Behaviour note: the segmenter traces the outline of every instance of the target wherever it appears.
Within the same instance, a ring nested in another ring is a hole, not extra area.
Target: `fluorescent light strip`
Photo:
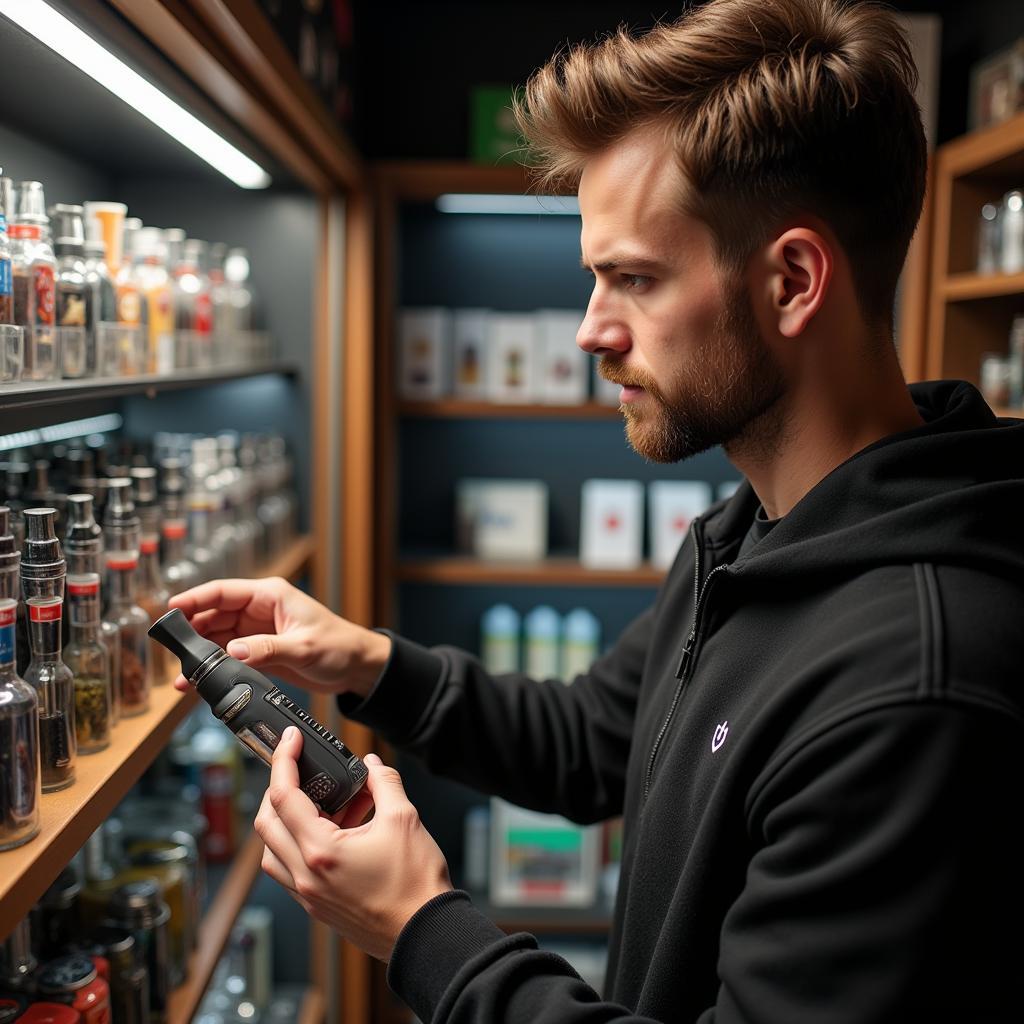
[[[580,216],[577,196],[496,195],[492,194],[442,194],[436,201],[436,207],[440,212],[465,214],[546,215]]]
[[[107,414],[48,426],[37,429],[21,431],[6,435],[0,435],[0,451],[8,451],[26,447],[41,443],[52,443],[82,436],[112,432],[120,429],[124,419],[118,414]]]
[[[0,12],[101,85],[242,188],[259,189],[268,187],[272,179],[265,170],[130,68],[69,20],[41,0],[0,0]]]

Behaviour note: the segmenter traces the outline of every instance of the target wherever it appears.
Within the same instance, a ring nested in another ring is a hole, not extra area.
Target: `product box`
[[[615,407],[620,406],[620,399],[621,385],[608,381],[599,374],[597,370],[599,359],[591,356],[593,383],[593,392],[594,400],[598,403]]]
[[[560,816],[543,814],[522,809],[497,798],[491,798],[491,845],[490,900],[495,906],[590,906],[595,902],[601,854],[599,827],[577,825]]]
[[[456,309],[453,313],[453,393],[457,398],[477,400],[486,399],[486,370],[489,351],[488,338],[490,326],[490,312],[485,309]]]
[[[697,481],[653,481],[648,486],[649,508],[650,555],[652,564],[658,569],[667,569],[672,563],[690,527],[692,520],[704,512],[712,502],[712,489],[708,483]]]
[[[547,555],[548,527],[548,487],[543,481],[486,479],[473,478],[459,481],[456,486],[456,534],[459,547],[481,559],[535,561]]]
[[[639,481],[594,479],[585,481],[582,487],[580,561],[587,568],[605,568],[630,569],[639,567],[642,560],[643,510],[644,487]]]
[[[590,357],[576,345],[576,338],[582,319],[582,313],[565,310],[540,310],[535,314],[540,353],[541,401],[552,404],[582,404],[587,400],[589,388],[588,374]]]
[[[491,319],[488,359],[487,388],[488,399],[497,403],[529,403],[539,400],[539,357],[535,317],[531,314],[493,313]]]
[[[450,394],[451,346],[451,314],[447,309],[436,307],[402,309],[399,316],[398,391],[401,398],[411,400],[435,400]]]

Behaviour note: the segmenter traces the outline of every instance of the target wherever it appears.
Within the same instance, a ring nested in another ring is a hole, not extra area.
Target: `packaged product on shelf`
[[[226,362],[225,356],[232,327],[232,312],[230,304],[230,290],[226,280],[225,265],[228,249],[226,243],[216,242],[210,245],[208,251],[208,273],[213,321],[213,365],[220,366]]]
[[[110,480],[104,520],[104,531],[108,601],[108,618],[119,628],[122,715],[126,717],[140,714],[148,709],[152,682],[150,647],[147,635],[150,619],[136,599],[140,536],[140,525],[132,497],[130,479],[122,477]]]
[[[98,333],[100,326],[112,327],[117,325],[117,301],[112,271],[108,260],[106,239],[101,230],[101,223],[98,219],[89,217],[88,204],[84,204],[85,228],[84,262],[86,282],[92,294],[93,324],[93,338],[88,352],[93,361],[88,368],[89,375],[95,375],[99,369],[97,354]]]
[[[399,366],[398,391],[401,398],[409,400],[436,400],[450,393],[452,317],[449,310],[435,307],[402,309],[399,318]]]
[[[213,311],[210,282],[204,269],[207,247],[205,242],[197,239],[186,239],[182,246],[180,260],[175,264],[169,264],[172,274],[172,291],[175,314],[176,362],[179,367],[210,368],[213,364],[212,342],[213,330]]]
[[[147,372],[158,374],[171,374],[175,367],[174,338],[174,312],[170,280],[166,266],[166,247],[159,228],[145,227],[136,232],[134,242],[135,279],[142,291],[148,312],[148,335],[149,343]]]
[[[76,730],[80,752],[84,754],[104,749],[108,746],[114,721],[114,683],[111,654],[103,639],[101,611],[101,578],[99,570],[99,528],[93,517],[91,494],[69,495],[69,523],[65,543],[67,566],[67,594],[70,637],[64,652],[64,659],[75,676]]]
[[[560,668],[561,618],[554,608],[546,605],[540,605],[528,612],[524,618],[524,671],[532,678],[542,680],[560,678]]]
[[[8,178],[2,176],[2,168],[0,168],[0,325],[13,325],[14,321],[11,269],[11,250],[7,227],[8,210],[13,214],[13,182]]]
[[[545,403],[582,404],[588,399],[590,358],[575,342],[583,317],[578,311],[564,310],[540,310],[535,315],[540,353],[540,372],[541,386],[539,398]]]
[[[88,934],[87,945],[108,961],[110,969],[109,981],[111,1009],[111,1024],[149,1024],[150,1017],[148,971],[137,956],[134,936],[128,929],[107,924],[94,929]]]
[[[241,952],[246,983],[245,994],[256,1010],[260,1011],[269,1003],[272,993],[272,980],[274,976],[272,931],[273,925],[273,914],[268,907],[250,905],[243,908],[239,915],[231,936],[231,945]]]
[[[454,310],[452,316],[453,354],[453,394],[460,399],[477,400],[486,398],[486,371],[488,355],[489,310],[467,308]]]
[[[251,435],[244,435],[240,441],[238,449],[238,465],[241,472],[241,515],[247,524],[252,536],[252,560],[254,574],[265,559],[264,554],[266,550],[266,526],[260,518],[258,512],[260,493],[258,458],[256,439]],[[293,508],[288,508],[286,518],[290,522],[294,519]]]
[[[121,261],[115,272],[112,264],[111,269],[114,276],[119,324],[138,329],[142,347],[145,357],[140,365],[131,369],[132,373],[148,373],[149,335],[149,311],[147,302],[137,275],[135,263],[135,239],[142,226],[141,219],[122,217],[122,230]],[[108,241],[108,256],[110,251]]]
[[[456,487],[457,535],[468,540],[470,551],[480,559],[536,561],[547,555],[548,531],[548,487],[542,480],[498,480],[469,478],[458,481]]]
[[[34,975],[39,963],[34,952],[30,917],[26,917],[16,924],[6,939],[0,942],[0,988],[8,992],[30,992],[34,982]]]
[[[11,245],[12,286],[14,302],[14,322],[24,328],[23,347],[23,379],[36,381],[53,380],[59,376],[60,364],[55,320],[56,304],[56,262],[52,247],[46,236],[49,221],[46,215],[43,188],[40,182],[27,181],[19,184],[15,191],[15,215],[8,228]]]
[[[976,264],[976,271],[980,274],[991,274],[999,272],[1001,263],[1000,209],[995,203],[985,203],[982,208],[978,223],[978,240]]]
[[[108,918],[105,923],[127,929],[133,936],[139,961],[147,968],[149,989],[150,1023],[165,1020],[170,989],[170,951],[168,927],[170,919],[170,910],[161,898],[159,885],[150,879],[127,883],[116,891],[111,900]]]
[[[160,565],[160,531],[161,511],[157,489],[156,470],[149,467],[132,467],[130,474],[134,487],[134,498],[140,521],[140,547],[137,595],[138,602],[148,614],[151,623],[166,612],[170,593],[164,581]],[[160,645],[150,642],[153,684],[159,685],[168,682],[170,666],[165,651]]]
[[[24,511],[27,533],[21,567],[22,587],[28,614],[31,649],[31,660],[25,670],[25,680],[35,688],[40,700],[40,743],[43,792],[51,792],[65,788],[74,782],[77,745],[75,726],[74,676],[62,659],[61,627],[65,584],[65,559],[55,532],[55,510],[51,508],[31,508]]]
[[[10,509],[0,506],[0,851],[19,846],[37,836],[40,827],[39,810],[41,786],[39,723],[39,702],[35,689],[16,673],[16,626],[18,606],[20,555],[9,527]]]
[[[235,800],[242,787],[242,769],[239,747],[230,734],[217,723],[210,721],[203,724],[193,736],[190,744],[191,766],[201,793],[201,811],[208,824],[204,838],[204,853],[209,863],[224,863],[231,860],[237,851],[240,828]]]
[[[85,376],[90,365],[95,365],[95,351],[90,356],[89,347],[95,343],[94,327],[96,315],[93,304],[93,291],[86,279],[84,252],[85,237],[82,206],[58,204],[53,207],[56,266],[56,322],[59,333],[63,377],[76,378]]]
[[[491,607],[484,612],[481,621],[481,658],[484,666],[491,674],[498,674],[518,671],[520,662],[520,635],[521,623],[519,613],[509,605],[503,603]]]
[[[1010,359],[998,353],[986,353],[982,358],[980,370],[980,390],[987,403],[994,408],[1006,408],[1010,403],[1013,386],[1014,365]]]
[[[577,675],[587,672],[600,653],[600,644],[601,630],[599,621],[593,613],[583,608],[576,608],[567,613],[563,622],[563,652],[562,667],[563,679],[569,684]]]
[[[528,403],[542,400],[539,342],[535,319],[532,314],[518,313],[492,313],[490,325],[488,372],[488,397],[495,403]]]
[[[19,382],[22,376],[24,330],[20,325],[0,323],[0,384],[11,384]]]
[[[250,351],[254,325],[253,314],[253,295],[250,285],[250,265],[247,249],[240,247],[227,249],[224,269],[227,291],[227,307],[229,311],[229,336],[227,356],[227,364],[241,365],[258,354]]]
[[[219,523],[221,504],[220,484],[215,475],[220,467],[215,438],[197,438],[192,443],[192,456],[189,471],[188,505],[189,521],[189,540],[188,557],[198,568],[203,581],[225,576],[225,553],[214,545],[214,533]]]
[[[651,482],[648,487],[649,532],[651,540],[651,562],[657,569],[667,569],[672,563],[693,519],[702,514],[712,504],[712,492],[709,484],[699,481],[662,480]]]
[[[1015,189],[1004,195],[1000,217],[1001,255],[1001,271],[1006,274],[1012,274],[1024,271],[1024,192]]]
[[[224,431],[217,435],[217,442],[220,467],[220,477],[226,498],[225,503],[225,524],[229,529],[215,531],[215,541],[234,553],[233,565],[230,570],[235,576],[250,577],[256,574],[258,557],[257,543],[260,530],[259,524],[249,506],[250,480],[238,465],[239,436],[235,431]]]
[[[639,481],[591,479],[582,484],[580,560],[586,568],[635,569],[642,563],[643,510],[643,486]]]
[[[270,436],[263,439],[259,446],[259,477],[262,494],[257,510],[258,517],[263,524],[266,544],[263,554],[268,561],[283,551],[296,535],[297,506],[292,488],[292,465],[284,439],[277,436]]]
[[[186,542],[188,538],[188,510],[186,500],[186,486],[181,459],[167,458],[162,461],[161,495],[163,515],[161,528],[163,547],[162,555],[164,579],[169,594],[173,596],[198,584],[201,580],[199,569],[186,555]]]
[[[108,1024],[110,1017],[109,987],[90,957],[76,954],[62,956],[49,962],[40,969],[37,981],[38,992],[45,999],[66,1004],[80,1013],[83,1024]]]

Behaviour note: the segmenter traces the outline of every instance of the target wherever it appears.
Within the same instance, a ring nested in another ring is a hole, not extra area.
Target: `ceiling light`
[[[0,0],[0,12],[66,60],[71,63],[242,188],[253,189],[267,188],[271,180],[266,171],[116,57],[73,23],[41,0]]]
[[[436,207],[440,212],[469,214],[558,215],[580,216],[577,196],[557,196],[474,194],[443,194],[436,201]]]

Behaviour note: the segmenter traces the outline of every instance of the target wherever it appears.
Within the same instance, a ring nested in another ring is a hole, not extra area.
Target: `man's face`
[[[595,285],[576,343],[586,351],[600,357],[599,373],[622,387],[621,402],[629,442],[640,455],[657,462],[674,462],[741,437],[746,427],[775,404],[785,390],[782,371],[758,329],[746,286],[741,280],[728,280],[714,264],[712,235],[705,224],[679,210],[683,179],[664,141],[652,131],[628,137],[587,162],[578,190],[582,221],[582,264],[595,276]]]

